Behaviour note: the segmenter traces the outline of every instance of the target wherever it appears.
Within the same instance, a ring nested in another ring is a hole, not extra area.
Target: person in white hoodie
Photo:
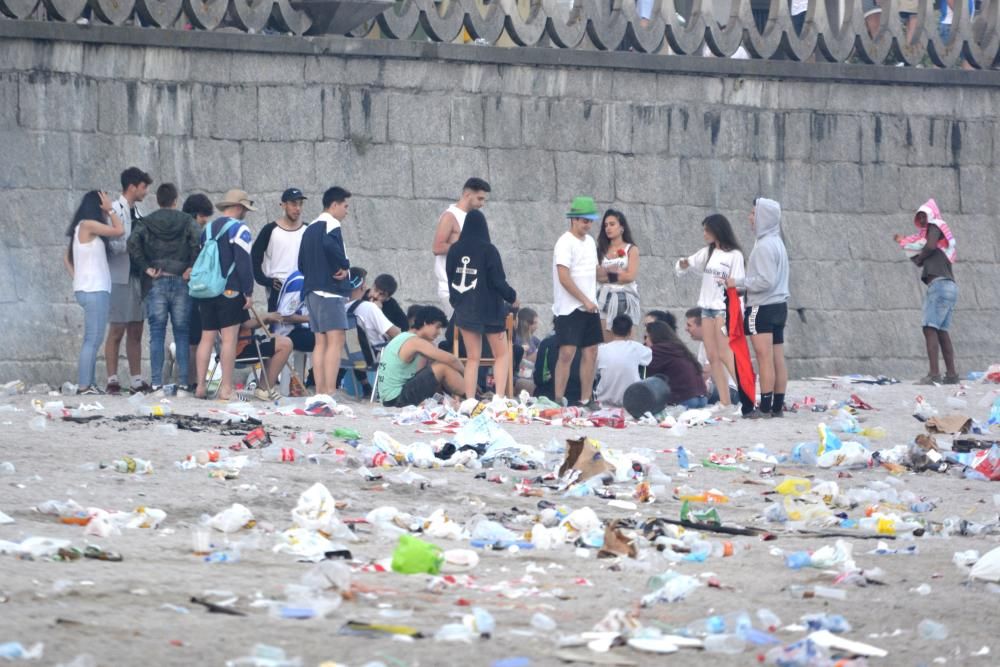
[[[757,363],[761,397],[758,410],[743,416],[753,418],[763,416],[782,417],[788,377],[783,348],[789,290],[789,261],[780,228],[781,208],[778,202],[764,198],[757,198],[749,216],[750,224],[756,235],[756,242],[750,254],[744,279],[729,277],[725,284],[745,292],[745,328],[750,337]]]

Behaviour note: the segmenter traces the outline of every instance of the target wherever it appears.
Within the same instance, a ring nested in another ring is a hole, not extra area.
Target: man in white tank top
[[[444,310],[450,317],[452,310],[449,300],[449,291],[446,273],[446,257],[449,249],[458,239],[464,225],[465,217],[469,211],[482,208],[485,204],[491,189],[489,184],[483,179],[472,177],[465,182],[460,200],[444,211],[439,219],[433,243],[433,253],[435,257],[435,273],[437,284],[437,294]]]

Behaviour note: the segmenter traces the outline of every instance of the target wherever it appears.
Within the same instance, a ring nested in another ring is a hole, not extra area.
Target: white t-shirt
[[[384,314],[380,308],[369,301],[363,301],[353,313],[357,319],[358,323],[364,331],[370,346],[377,347],[385,344],[388,340],[386,334],[394,325]],[[348,311],[353,306],[356,300],[347,303]]]
[[[596,393],[596,399],[603,404],[614,405],[621,405],[625,390],[640,379],[638,367],[648,365],[652,359],[652,349],[632,340],[614,340],[598,345],[597,370],[600,378]]]
[[[553,263],[553,313],[557,316],[567,315],[583,307],[583,303],[570,294],[559,281],[557,266],[564,266],[569,269],[571,278],[581,293],[591,301],[596,303],[597,293],[597,280],[596,273],[598,262],[596,244],[593,238],[586,234],[581,240],[568,231],[559,238],[554,248]]]
[[[699,342],[697,353],[697,358],[703,369],[707,372],[709,363],[706,350],[703,342]],[[726,373],[728,383],[731,388],[736,389],[737,387],[736,382],[729,373],[727,368]],[[709,385],[714,381],[710,377],[706,380],[706,384]]]
[[[449,295],[448,281],[446,267],[446,262],[447,254],[435,255],[435,275],[437,279],[438,287],[438,294],[440,298],[447,299]],[[463,228],[467,212],[462,210],[455,204],[449,206],[446,212],[451,212],[457,221],[460,232]]]
[[[725,251],[716,248],[709,259],[707,245],[690,257],[686,258],[689,265],[687,269],[682,269],[679,260],[675,265],[675,271],[676,275],[682,275],[690,271],[698,271],[702,273],[702,283],[697,305],[701,308],[725,311],[726,307],[724,296],[725,288],[723,284],[718,281],[732,277],[738,281],[745,276],[745,267],[743,255],[739,250]]]
[[[301,225],[297,230],[291,231],[286,230],[277,224],[272,231],[262,263],[261,268],[265,276],[284,282],[288,275],[297,270],[298,266],[298,257],[302,238],[307,225]]]
[[[791,4],[790,13],[791,16],[795,16],[802,13],[807,11],[808,7],[808,0],[792,0]]]

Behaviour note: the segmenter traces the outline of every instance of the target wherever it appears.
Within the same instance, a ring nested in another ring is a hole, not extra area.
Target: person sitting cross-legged
[[[447,318],[442,310],[433,306],[426,306],[416,312],[412,329],[394,337],[383,350],[380,358],[377,379],[379,395],[383,404],[392,407],[418,404],[437,393],[443,388],[452,393],[462,393],[464,389],[463,364],[453,355],[436,347],[434,342],[440,335],[442,328],[447,325]]]

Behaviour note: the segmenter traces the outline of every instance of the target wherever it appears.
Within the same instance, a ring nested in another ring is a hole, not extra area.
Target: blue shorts
[[[721,310],[706,308],[701,308],[701,314],[702,318],[707,318],[711,319],[716,318],[725,318],[726,314],[726,310]]]
[[[951,280],[940,278],[935,280],[928,286],[923,309],[923,326],[945,331],[949,329],[951,323],[953,311],[957,301],[958,291],[957,284]]]

